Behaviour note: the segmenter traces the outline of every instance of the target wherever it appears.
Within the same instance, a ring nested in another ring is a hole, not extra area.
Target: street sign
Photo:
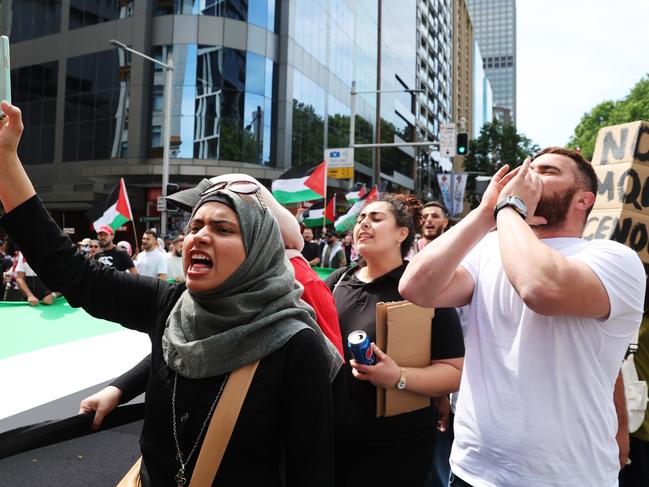
[[[456,155],[457,131],[455,123],[444,123],[440,125],[440,132],[439,136],[440,144],[440,152],[441,156],[447,157],[451,157]]]
[[[160,213],[161,212],[166,210],[166,203],[164,197],[160,196],[158,196],[157,201],[157,209]]]
[[[325,149],[324,154],[324,159],[327,163],[328,173],[328,177],[334,179],[349,179],[354,177],[354,148],[334,148],[332,149]]]

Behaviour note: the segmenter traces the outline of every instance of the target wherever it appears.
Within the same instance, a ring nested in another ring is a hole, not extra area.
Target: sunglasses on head
[[[226,190],[242,195],[255,195],[263,209],[266,210],[266,206],[263,201],[260,194],[261,189],[258,183],[254,182],[240,180],[242,181],[233,181],[229,182],[225,181],[215,183],[200,194],[201,199],[205,196],[220,190]]]

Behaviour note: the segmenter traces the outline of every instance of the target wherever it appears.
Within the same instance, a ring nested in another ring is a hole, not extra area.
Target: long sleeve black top
[[[38,197],[34,196],[1,218],[0,224],[17,244],[42,280],[52,288],[60,290],[72,306],[82,307],[93,316],[119,323],[128,328],[148,333],[152,341],[151,370],[146,389],[146,413],[140,443],[143,456],[142,481],[145,486],[176,485],[174,478],[179,468],[173,436],[171,401],[174,373],[164,362],[161,341],[168,315],[185,287],[145,276],[122,273],[83,257],[50,217]],[[294,336],[285,346],[261,360],[240,414],[214,484],[220,486],[333,486],[333,419],[330,388],[324,354],[314,332],[303,330]],[[176,404],[178,438],[184,457],[191,450],[223,378],[188,379],[178,375]],[[198,454],[197,450],[187,465],[186,478],[190,478]]]

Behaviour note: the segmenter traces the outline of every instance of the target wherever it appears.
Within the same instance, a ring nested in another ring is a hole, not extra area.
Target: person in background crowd
[[[304,241],[304,246],[302,250],[302,254],[303,256],[311,266],[318,266],[320,262],[320,257],[321,253],[320,248],[317,242],[313,241],[313,230],[310,228],[305,228],[302,233]]]
[[[24,300],[24,296],[18,287],[16,280],[16,268],[18,263],[18,259],[20,254],[18,248],[8,238],[5,242],[5,264],[3,274],[3,278],[2,301],[20,301]],[[10,258],[9,262],[6,260],[6,256]]]
[[[452,486],[535,486],[539,485],[614,486],[628,450],[628,426],[619,371],[626,349],[642,318],[646,277],[640,258],[632,249],[612,240],[585,240],[580,237],[597,193],[598,179],[592,166],[575,150],[553,147],[542,150],[511,173],[505,165],[493,177],[477,208],[422,250],[409,265],[400,282],[401,294],[416,304],[427,307],[470,305],[465,340],[467,353],[454,424],[455,438],[451,453]]]
[[[96,255],[99,251],[100,247],[99,241],[95,239],[91,239],[89,247],[89,257],[93,259],[94,259]]]
[[[182,261],[182,250],[184,238],[184,234],[180,234],[171,240],[170,252],[169,252],[164,256],[167,260],[167,274],[168,278],[176,282],[183,282],[184,280]]]
[[[418,251],[421,251],[427,244],[431,242],[445,231],[449,223],[448,216],[448,212],[443,204],[437,201],[432,201],[424,204],[421,215],[421,237],[417,243]]]
[[[95,259],[99,262],[109,267],[113,267],[120,271],[127,271],[130,273],[137,273],[135,266],[129,255],[116,247],[113,242],[114,238],[114,232],[113,228],[107,225],[103,225],[97,230],[97,234],[101,251],[95,255]]]
[[[332,268],[336,269],[347,266],[347,262],[345,258],[345,253],[337,233],[333,230],[329,230],[325,234],[326,243],[322,250],[321,257],[321,266],[327,268]]]
[[[23,301],[25,298],[31,306],[37,306],[40,302],[45,305],[51,305],[57,296],[55,292],[50,291],[39,278],[29,265],[21,252],[18,258],[18,262],[16,268],[16,280],[17,286],[24,296]]]
[[[342,374],[346,387],[346,396],[336,417],[336,487],[355,487],[359,485],[370,485],[374,487],[393,487],[397,486],[422,487],[429,473],[435,442],[436,409],[432,406],[390,417],[376,418],[376,388],[393,389],[398,386],[404,390],[433,398],[459,389],[464,352],[462,334],[456,311],[452,308],[438,308],[432,321],[431,352],[431,364],[425,367],[402,367],[372,343],[378,361],[376,365],[366,366],[356,363],[347,348],[345,354],[348,364],[343,366]],[[410,207],[408,199],[401,195],[383,194],[379,200],[368,203],[361,212],[353,231],[355,245],[362,260],[361,265],[353,264],[349,267],[337,270],[327,278],[326,283],[333,292],[343,338],[357,330],[364,330],[373,343],[376,339],[376,303],[404,300],[398,291],[398,282],[408,264],[404,259],[412,248],[417,210]]]
[[[90,251],[91,239],[87,237],[76,243],[78,247],[84,256],[89,257],[90,255]]]
[[[351,264],[353,260],[352,258],[353,250],[353,236],[349,233],[343,237],[342,242],[346,260],[346,264]]]
[[[142,237],[142,252],[138,254],[135,263],[138,273],[146,276],[157,277],[162,280],[167,280],[167,261],[164,254],[158,250],[157,234],[152,230],[146,230]]]
[[[165,235],[163,241],[162,249],[167,253],[171,253],[173,252],[172,245],[174,238],[170,235]]]
[[[84,259],[47,213],[20,163],[16,150],[23,126],[19,109],[4,101],[0,106],[9,120],[0,130],[0,200],[7,212],[0,223],[47,282],[60,286],[71,304],[82,307],[90,314],[150,334],[152,345],[151,374],[147,385],[146,412],[141,440],[142,459],[140,473],[143,486],[180,485],[191,479],[202,440],[203,424],[209,422],[230,372],[248,364],[259,364],[213,484],[222,487],[249,485],[300,487],[333,487],[333,432],[330,382],[341,359],[314,322],[312,310],[300,301],[301,290],[286,266],[286,259],[278,225],[254,187],[234,188],[230,185],[200,187],[184,246],[186,281],[180,285],[115,271]],[[190,455],[195,443],[197,455]]]
[[[130,243],[126,241],[121,241],[116,244],[116,246],[121,250],[122,250],[127,253],[129,257],[132,257],[133,253],[132,252],[132,247]]]
[[[157,239],[156,237],[156,250],[162,254],[166,256],[167,250],[164,240],[162,238],[158,237]]]

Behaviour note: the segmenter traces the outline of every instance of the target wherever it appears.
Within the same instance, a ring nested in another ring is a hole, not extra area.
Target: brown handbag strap
[[[211,486],[217,473],[244,401],[258,365],[259,361],[248,364],[232,372],[229,377],[212,417],[195,466],[190,483],[190,487],[202,487]]]

